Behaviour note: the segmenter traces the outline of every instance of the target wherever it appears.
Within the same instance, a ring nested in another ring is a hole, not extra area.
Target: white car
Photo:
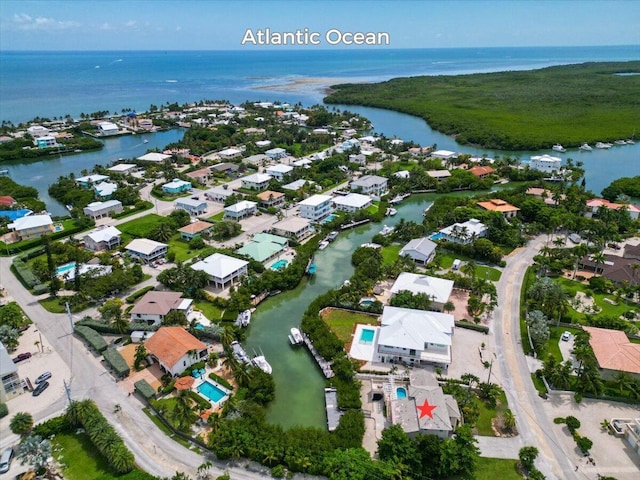
[[[569,341],[571,334],[569,331],[564,331],[561,337],[562,342],[563,341]]]

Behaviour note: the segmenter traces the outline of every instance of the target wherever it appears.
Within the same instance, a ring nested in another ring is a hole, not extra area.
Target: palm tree
[[[452,301],[448,300],[443,306],[443,309],[445,313],[450,313],[454,311],[455,309],[455,305]]]
[[[12,418],[10,422],[10,428],[13,433],[19,435],[23,437],[29,433],[33,427],[34,421],[32,415],[26,412],[17,412]]]
[[[604,273],[603,272],[603,269],[602,264],[603,266],[606,260],[606,259],[605,255],[601,252],[599,252],[592,255],[592,259],[595,263],[595,275],[598,275],[598,265],[600,265],[600,274]]]
[[[626,372],[620,371],[613,376],[612,382],[618,389],[621,394],[625,391],[630,390],[633,384],[633,378]]]
[[[153,229],[149,236],[154,240],[161,242],[167,242],[172,236],[174,232],[172,227],[166,222],[161,222]]]
[[[172,420],[180,431],[188,431],[197,418],[197,414],[191,407],[191,401],[186,390],[182,390],[178,395],[170,416]]]
[[[516,426],[516,422],[515,417],[510,409],[508,409],[504,411],[503,415],[503,419],[505,428],[512,432]]]

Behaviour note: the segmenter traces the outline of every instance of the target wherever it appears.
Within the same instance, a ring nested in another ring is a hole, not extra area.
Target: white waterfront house
[[[439,231],[442,234],[441,239],[451,242],[461,244],[469,244],[474,242],[476,238],[486,237],[489,228],[477,219],[473,218],[465,222],[453,224],[444,228]]]
[[[430,309],[434,311],[443,311],[444,305],[448,302],[452,292],[454,283],[453,280],[449,280],[425,275],[403,272],[398,277],[391,288],[392,296],[404,291],[408,291],[415,295],[420,293],[425,294],[431,299]]]
[[[350,189],[355,192],[361,193],[367,195],[373,195],[380,196],[387,192],[388,188],[388,178],[376,175],[365,175],[356,180],[351,182]]]
[[[83,238],[85,248],[92,251],[102,251],[111,250],[119,246],[121,241],[121,233],[115,226],[110,226],[94,230],[86,234]]]
[[[115,213],[121,213],[123,210],[123,206],[121,202],[117,200],[108,200],[103,202],[94,202],[90,203],[85,207],[83,209],[83,213],[94,220],[109,216],[112,212]]]
[[[372,205],[372,198],[367,195],[363,195],[358,193],[351,193],[345,196],[337,196],[332,199],[336,210],[352,213],[362,210]]]
[[[236,281],[247,274],[248,270],[248,262],[237,258],[218,253],[214,253],[203,260],[197,262],[190,267],[195,270],[202,271],[208,274],[210,283],[213,283],[216,288],[222,289],[226,288]]]
[[[182,298],[182,293],[178,292],[156,291],[153,290],[148,292],[136,302],[130,312],[131,316],[130,318],[132,322],[144,322],[150,325],[160,325],[168,313],[175,310],[184,313],[186,318],[192,311],[193,305],[193,299]]]
[[[399,254],[401,256],[408,256],[415,262],[419,264],[425,265],[432,261],[435,256],[435,251],[438,244],[425,237],[413,239],[406,244],[401,250]]]
[[[228,148],[218,152],[218,157],[221,159],[231,159],[236,158],[242,155],[242,151],[238,149],[234,148]]]
[[[293,171],[293,167],[287,165],[281,164],[277,164],[266,168],[266,174],[270,175],[278,181],[281,182],[283,181],[284,177]]]
[[[273,177],[271,175],[260,173],[257,173],[241,178],[242,187],[247,189],[260,191],[266,189]]]
[[[546,173],[551,173],[559,171],[561,167],[562,160],[557,157],[553,157],[547,154],[543,154],[545,155],[532,156],[530,160],[529,167],[530,169],[540,171]]]
[[[314,195],[298,203],[300,210],[299,216],[310,220],[314,222],[317,222],[327,217],[333,211],[332,202],[333,197],[329,195],[322,195]]]
[[[139,238],[131,241],[125,248],[129,254],[142,260],[143,262],[148,263],[164,257],[168,250],[168,245],[160,242],[144,238]]]
[[[33,239],[41,237],[42,235],[51,233],[54,231],[53,222],[49,215],[30,215],[16,219],[6,227],[14,231],[14,235],[15,241],[20,241]]]
[[[97,125],[99,133],[103,136],[105,136],[114,135],[119,133],[119,129],[117,125],[112,122],[104,121],[106,122],[101,122]]]
[[[192,198],[181,198],[174,201],[174,208],[184,210],[188,212],[191,216],[195,216],[204,214],[207,210],[207,202],[202,200],[196,200]]]
[[[87,189],[92,188],[99,183],[104,182],[109,180],[109,176],[98,174],[94,174],[86,176],[80,177],[75,179],[76,184],[82,187]]]
[[[93,187],[97,197],[101,199],[108,199],[117,191],[118,187],[117,183],[107,182],[100,182]]]
[[[246,217],[253,215],[257,212],[257,203],[250,201],[244,200],[237,203],[224,208],[224,218],[226,219],[239,220]]]

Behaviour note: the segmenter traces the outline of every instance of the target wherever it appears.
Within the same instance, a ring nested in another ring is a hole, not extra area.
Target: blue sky
[[[331,28],[344,32],[389,32],[391,48],[423,48],[501,46],[535,46],[640,45],[640,1],[632,0],[460,1],[413,1],[299,0],[295,1],[139,0],[90,0],[58,1],[0,0],[0,50],[218,50],[274,47],[240,45],[247,29],[257,30],[269,27],[271,31],[288,32],[306,28],[323,34]]]

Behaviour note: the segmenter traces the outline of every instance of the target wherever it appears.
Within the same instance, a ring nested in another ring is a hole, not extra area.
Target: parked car
[[[34,396],[38,396],[45,390],[49,387],[49,382],[45,381],[41,383],[33,390],[32,395]]]
[[[51,378],[52,374],[51,372],[47,371],[36,378],[35,383],[38,384],[39,384]]]
[[[569,341],[571,334],[569,331],[564,331],[561,337],[562,342],[563,341]]]
[[[9,470],[13,456],[13,450],[10,446],[9,448],[5,449],[2,454],[0,458],[0,473],[5,473]]]
[[[13,359],[13,363],[17,363],[25,360],[31,358],[32,354],[29,352],[25,352],[20,354],[19,354]]]

